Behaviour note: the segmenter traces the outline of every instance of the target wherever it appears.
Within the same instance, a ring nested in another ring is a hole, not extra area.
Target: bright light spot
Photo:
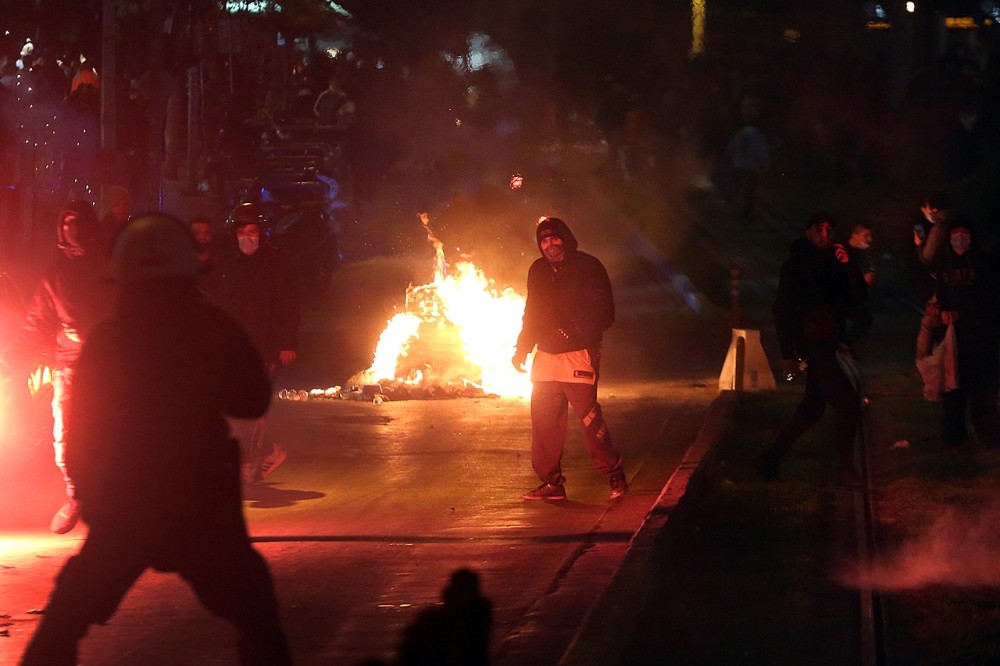
[[[263,0],[227,0],[224,6],[224,10],[228,13],[248,12],[249,13],[261,13],[266,12],[270,3]],[[274,7],[276,11],[281,11],[281,7],[278,3],[274,3]]]
[[[905,8],[908,13],[914,13],[916,8],[916,3],[912,1],[908,1],[905,5]]]
[[[337,13],[345,18],[353,18],[351,13],[348,10],[338,3],[331,0],[327,0],[327,3],[330,9]]]
[[[693,57],[701,54],[704,50],[704,41],[706,17],[706,11],[705,0],[692,0],[692,40],[689,55]]]

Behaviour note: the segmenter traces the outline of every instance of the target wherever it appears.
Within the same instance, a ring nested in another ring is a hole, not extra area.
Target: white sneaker
[[[284,462],[287,457],[287,451],[278,445],[276,443],[271,453],[261,461],[260,465],[254,472],[253,480],[257,482],[261,481],[269,476]]]
[[[79,520],[81,515],[79,503],[73,499],[68,499],[59,509],[53,517],[50,526],[50,531],[59,534],[65,534],[71,531],[75,526]]]

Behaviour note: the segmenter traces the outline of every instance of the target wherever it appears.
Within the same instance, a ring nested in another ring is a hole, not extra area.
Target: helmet
[[[226,222],[226,227],[234,233],[239,228],[249,224],[253,224],[257,225],[262,235],[266,234],[266,218],[260,206],[252,202],[245,202],[238,205],[231,213]]]
[[[122,282],[163,277],[196,277],[201,270],[201,264],[193,237],[183,223],[171,216],[159,213],[139,215],[131,221],[118,236],[112,255],[115,277]]]

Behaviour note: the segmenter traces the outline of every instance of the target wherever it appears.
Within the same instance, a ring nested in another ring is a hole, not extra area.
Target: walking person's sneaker
[[[271,453],[262,460],[254,473],[253,481],[260,482],[269,476],[284,462],[287,457],[287,451],[275,443]]]
[[[532,491],[527,492],[522,495],[522,500],[544,500],[549,501],[562,500],[566,500],[566,493],[563,485],[556,485],[547,483],[543,483]]]
[[[609,499],[612,500],[619,498],[627,492],[628,488],[628,484],[624,472],[619,472],[609,476],[609,483],[611,489]]]
[[[53,517],[50,526],[50,531],[57,534],[65,534],[71,531],[76,525],[80,518],[80,504],[74,499],[68,499],[59,509]]]

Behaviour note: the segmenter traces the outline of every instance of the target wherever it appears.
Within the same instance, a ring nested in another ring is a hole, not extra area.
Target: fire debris
[[[278,399],[297,402],[310,401],[327,401],[344,400],[370,402],[376,405],[389,401],[499,397],[494,393],[488,393],[480,386],[470,381],[453,382],[444,384],[427,382],[411,383],[400,380],[388,380],[378,384],[351,385],[346,388],[335,386],[324,389],[283,389],[278,392]]]

